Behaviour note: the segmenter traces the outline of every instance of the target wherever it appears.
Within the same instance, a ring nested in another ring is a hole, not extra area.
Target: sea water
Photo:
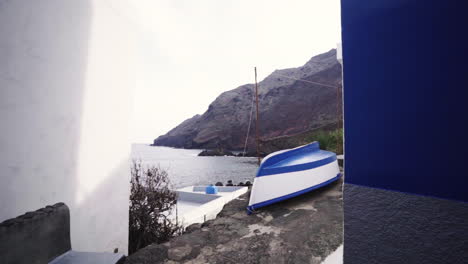
[[[248,157],[234,157],[230,156],[212,157],[200,157],[196,156],[203,150],[197,149],[180,149],[165,147],[156,147],[145,144],[132,144],[132,160],[141,160],[142,164],[147,167],[152,166],[160,167],[168,172],[169,178],[172,184],[175,188],[179,188],[192,185],[200,185],[215,184],[217,181],[226,184],[228,180],[232,180],[234,184],[249,181],[253,182],[258,167],[256,158]]]

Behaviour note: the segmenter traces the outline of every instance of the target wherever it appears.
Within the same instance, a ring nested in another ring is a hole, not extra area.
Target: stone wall
[[[70,216],[68,207],[63,203],[58,203],[54,205],[45,207],[33,212],[28,212],[15,218],[0,223],[0,263],[10,264],[17,263],[26,263],[31,264],[38,263],[47,263],[56,257],[70,250],[71,249],[70,234]]]

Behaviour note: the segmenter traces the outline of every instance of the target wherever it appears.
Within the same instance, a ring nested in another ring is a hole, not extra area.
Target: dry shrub
[[[130,201],[129,224],[129,254],[133,253],[139,249],[153,243],[163,243],[181,232],[182,228],[177,224],[172,223],[169,218],[171,212],[177,201],[177,197],[176,192],[172,190],[170,181],[167,172],[159,167],[154,166],[147,168],[143,168],[141,161],[133,161],[131,169],[131,188]]]

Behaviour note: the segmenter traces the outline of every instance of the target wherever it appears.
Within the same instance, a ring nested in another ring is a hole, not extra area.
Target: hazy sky
[[[165,133],[187,118],[204,113],[210,104],[220,93],[254,81],[253,67],[257,65],[259,81],[276,69],[301,66],[313,56],[335,47],[340,40],[340,19],[339,0],[290,0],[286,1],[228,0],[170,0],[165,1],[145,0],[134,0],[135,11],[132,17],[138,32],[139,50],[139,66],[135,100],[134,122],[133,127],[133,142],[151,143],[154,138]]]

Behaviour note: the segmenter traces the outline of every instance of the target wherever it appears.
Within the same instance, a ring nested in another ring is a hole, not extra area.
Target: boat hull
[[[247,209],[249,213],[261,207],[297,196],[308,192],[329,184],[337,180],[341,177],[339,166],[334,153],[330,153],[326,158],[320,159],[308,164],[302,164],[286,167],[279,168],[276,166],[275,170],[281,173],[269,174],[267,168],[261,167],[252,187],[249,205]],[[289,155],[283,151],[277,155]],[[314,151],[321,151],[321,150],[313,150],[310,155],[316,155]],[[304,150],[300,155],[306,156],[310,154],[303,154]],[[319,146],[313,146],[317,149]],[[294,151],[299,151],[295,149]]]

